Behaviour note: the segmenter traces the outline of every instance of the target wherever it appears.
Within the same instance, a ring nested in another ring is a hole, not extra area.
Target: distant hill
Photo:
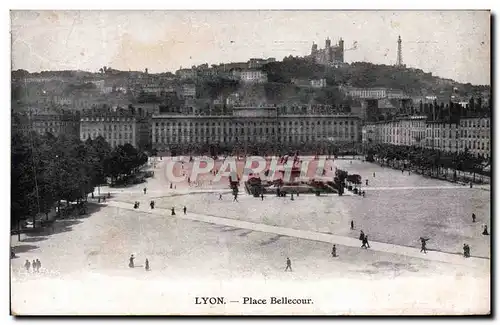
[[[273,62],[266,64],[263,68],[268,74],[269,82],[290,83],[293,78],[309,79],[318,78],[326,78],[328,86],[350,86],[364,88],[384,87],[389,88],[400,89],[409,95],[420,96],[446,92],[450,92],[456,87],[455,93],[458,95],[465,95],[469,96],[474,93],[478,93],[490,90],[490,86],[474,86],[469,83],[463,84],[452,80],[434,76],[419,69],[407,68],[402,68],[386,65],[378,65],[366,62],[356,62],[337,68],[326,67],[321,65],[316,64],[307,59],[296,57],[285,57],[282,62]]]
[[[357,62],[334,68],[317,64],[305,58],[288,56],[280,62],[270,62],[261,68],[268,74],[268,83],[257,85],[247,85],[231,79],[215,76],[208,78],[200,78],[192,81],[196,84],[197,99],[202,100],[212,101],[218,98],[225,98],[234,93],[238,93],[239,97],[243,102],[259,104],[342,104],[346,99],[343,94],[338,90],[338,86],[348,86],[364,88],[384,87],[403,90],[408,96],[426,96],[433,95],[448,100],[452,94],[462,98],[469,98],[473,96],[484,97],[484,93],[492,92],[490,86],[482,85],[463,84],[452,80],[438,77],[418,69],[381,65],[364,62]],[[36,73],[30,73],[25,70],[12,71],[13,86],[12,91],[12,99],[19,99],[25,96],[29,96],[33,93],[70,94],[81,91],[90,91],[95,87],[87,83],[93,79],[105,79],[107,83],[126,85],[129,78],[144,74],[137,71],[120,71],[107,68],[99,72],[73,71],[44,71]],[[326,78],[327,87],[322,89],[315,89],[308,86],[310,79]],[[24,89],[24,81],[29,78],[54,79],[41,85],[33,84]],[[170,72],[159,74],[149,74],[175,77]],[[301,86],[294,84],[294,79],[301,81]]]

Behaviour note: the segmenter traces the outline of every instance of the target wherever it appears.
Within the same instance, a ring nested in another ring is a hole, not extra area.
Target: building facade
[[[276,59],[274,58],[263,59],[261,58],[251,58],[248,62],[248,68],[251,69],[258,69],[262,67],[264,65],[271,62],[276,62]]]
[[[322,78],[324,79],[314,79],[310,80],[310,83],[311,87],[316,88],[325,88],[327,86],[326,79]]]
[[[451,152],[460,152],[459,144],[460,146],[460,140],[459,125],[453,123],[435,122],[430,121],[426,125],[426,131],[425,146],[426,148],[435,149],[442,151]]]
[[[491,155],[491,138],[490,118],[462,118],[459,124],[441,122],[427,121],[425,116],[410,116],[391,121],[372,123],[364,125],[362,129],[362,141],[365,143],[374,143],[413,146],[417,146],[425,148],[449,152],[461,152],[467,150],[474,155],[478,156],[482,156],[488,159]]]
[[[152,117],[152,147],[160,151],[167,151],[172,147],[178,145],[182,146],[210,144],[216,144],[233,145],[267,143],[272,142],[282,144],[301,144],[314,143],[318,141],[328,141],[334,143],[358,142],[360,133],[359,118],[348,114],[328,115],[278,115],[276,108],[240,108],[235,110],[234,115],[218,116],[188,116],[156,115]]]
[[[181,79],[193,79],[197,77],[197,70],[195,69],[180,69],[176,71],[176,75]]]
[[[31,109],[30,111],[17,114],[16,118],[17,120],[16,127],[20,129],[24,134],[29,134],[30,130],[42,135],[49,133],[57,137],[58,136],[63,135],[71,137],[79,137],[80,129],[80,113],[66,110],[46,109]]]
[[[89,138],[93,140],[101,135],[113,148],[119,145],[130,144],[137,148],[145,149],[150,141],[150,129],[148,117],[126,111],[111,112],[107,111],[84,111],[80,119],[80,140],[85,141]]]
[[[247,83],[263,83],[267,82],[267,74],[264,72],[260,70],[242,70],[239,76],[241,81]]]
[[[194,84],[184,84],[181,86],[181,90],[180,92],[181,98],[195,98],[196,96],[196,85]]]
[[[460,149],[461,151],[466,149],[473,154],[477,155],[481,155],[488,159],[491,155],[491,131],[490,118],[481,117],[483,118],[476,117],[478,118],[464,118],[460,120]]]

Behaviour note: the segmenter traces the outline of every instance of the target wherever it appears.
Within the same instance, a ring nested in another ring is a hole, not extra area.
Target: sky
[[[300,56],[309,55],[313,41],[317,43],[319,48],[324,48],[325,40],[328,36],[334,45],[341,37],[345,43],[345,62],[365,61],[377,64],[395,64],[397,56],[397,37],[401,34],[403,63],[409,67],[418,68],[438,76],[472,84],[490,84],[490,11],[484,11],[11,11],[12,55],[12,69],[23,69],[33,72],[45,70],[77,70],[96,71],[103,66],[109,66],[115,69],[141,71],[147,68],[152,73],[171,71],[204,63],[213,64],[246,61],[250,58],[262,58],[273,57],[279,60],[288,55]]]

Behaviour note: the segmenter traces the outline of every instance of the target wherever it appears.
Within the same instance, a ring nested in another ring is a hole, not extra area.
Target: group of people
[[[130,258],[129,259],[129,267],[131,268],[135,268],[135,266],[134,262],[135,258],[134,254],[131,254]],[[145,264],[145,269],[146,271],[150,271],[150,266],[149,261],[146,257]]]
[[[174,216],[176,215],[175,211],[175,207],[172,207],[171,210],[171,215]],[[184,215],[188,214],[187,213],[187,207],[185,206],[184,205],[183,210]]]
[[[138,209],[140,207],[140,203],[139,201],[135,201],[134,204],[134,209]],[[155,202],[156,201],[152,200],[150,202],[150,208],[153,209],[155,208]],[[175,207],[172,207],[171,210],[171,215],[174,216],[176,215],[175,211]],[[183,210],[183,211],[186,216],[187,210],[186,205],[185,207],[184,205]],[[222,195],[221,194],[220,199],[222,199]]]
[[[39,272],[41,268],[41,263],[39,259],[36,259],[31,262],[28,260],[27,259],[24,265],[24,266],[27,272],[29,272],[31,267],[33,270],[33,272]]]
[[[370,246],[368,240],[368,236],[364,234],[363,230],[361,230],[360,233],[359,240],[363,241],[362,242],[362,244],[361,248],[366,248],[364,249],[370,248]],[[351,226],[352,227],[353,227],[352,223]]]

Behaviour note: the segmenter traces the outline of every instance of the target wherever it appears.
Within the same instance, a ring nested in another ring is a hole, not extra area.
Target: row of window
[[[453,138],[454,133],[456,138],[460,137],[465,138],[486,138],[489,132],[482,130],[473,129],[472,131],[467,132],[467,130],[460,130],[460,133],[458,130],[454,131],[450,130],[448,131],[444,130],[442,133],[439,129],[432,130],[427,128],[426,133],[426,137],[431,137],[434,130],[434,137],[438,137],[438,138],[442,135],[443,138]],[[395,135],[393,136],[402,134],[404,136],[409,135],[411,131],[404,130],[400,132],[402,130],[398,130],[392,129],[394,130],[387,131],[383,128],[382,133],[384,136],[388,134]]]
[[[154,143],[159,144],[191,143],[202,143],[208,141],[208,139],[215,141],[231,142],[246,141],[267,141],[270,139],[266,137],[248,136],[244,136],[240,137],[236,136],[224,136],[200,137],[196,136],[192,137],[186,136],[174,136],[172,137],[156,137]],[[304,142],[315,141],[321,138],[326,138],[325,136],[317,137],[308,135],[290,136],[279,136],[276,140],[280,141],[297,142],[302,141]],[[345,141],[348,140],[355,141],[356,136],[352,133],[349,137],[343,137],[337,140]]]
[[[123,139],[133,139],[133,137],[132,133],[111,133],[91,132],[83,132],[82,131],[81,136],[82,139],[86,139],[90,136],[91,138],[95,138],[99,136],[103,136],[106,140],[111,139],[122,139],[122,135],[123,135]]]
[[[100,128],[90,127],[82,126],[82,130],[90,132],[93,131],[132,131],[134,126],[125,124],[126,125],[118,125],[114,124],[116,125],[104,125],[102,129]]]
[[[133,118],[128,117],[83,117],[85,118],[81,118],[81,122],[100,122],[98,121],[105,122],[113,122],[117,123],[122,122],[129,122],[129,123],[133,121]]]
[[[484,142],[480,143],[475,141],[455,142],[444,140],[435,140],[434,144],[438,147],[442,147],[440,146],[447,147],[452,148],[452,147],[464,149],[466,148],[474,150],[485,150],[489,151],[490,147],[489,142],[484,143]],[[432,147],[432,140],[426,140],[426,145],[430,147],[431,145]]]
[[[207,122],[188,122],[156,122],[155,125],[157,127],[162,126],[171,127],[188,127],[186,126],[193,127],[203,126],[208,127],[210,126],[215,127],[215,126],[222,127],[242,127],[232,122],[211,122],[213,123]],[[299,126],[320,125],[332,125],[332,121],[299,121],[301,122],[296,121],[294,122],[291,121],[287,122],[276,122],[278,123],[270,122],[243,122],[239,125],[250,126],[271,126],[275,125],[280,126],[290,126],[294,125],[296,126],[301,125]],[[338,125],[350,125],[354,126],[354,121],[343,121],[339,121]],[[338,121],[333,121],[333,125],[337,125],[337,122]]]
[[[215,135],[230,135],[237,134],[242,135],[246,134],[273,135],[275,134],[275,129],[264,128],[260,129],[245,130],[247,131],[246,133],[244,129],[237,130],[234,132],[230,129],[226,132],[218,132],[214,129],[200,130],[197,129],[193,130],[184,130],[177,132],[164,132],[166,131],[160,132],[156,129],[154,133],[156,137],[160,135],[169,135],[173,136],[182,134],[185,135],[199,135],[197,134],[206,135],[210,134]],[[317,135],[324,134],[337,136],[339,134],[343,136],[349,134],[354,135],[355,133],[353,129],[347,129],[336,130],[338,129],[323,131],[325,132],[304,132],[301,130],[296,129],[292,130],[287,130],[286,134],[287,133],[298,134],[308,134]],[[276,133],[281,135],[281,129],[278,129]]]
[[[183,129],[173,128],[175,129],[155,128],[155,133],[161,132],[162,133],[174,133],[187,132],[191,133],[208,132],[212,131],[213,134],[217,131],[226,131],[229,133],[241,133],[239,134],[248,133],[263,133],[265,130],[265,133],[274,133],[275,129],[279,134],[281,131],[288,132],[312,132],[316,131],[316,133],[322,130],[325,131],[325,130],[337,132],[345,131],[346,132],[355,132],[355,128],[350,128],[346,126],[343,128],[337,127],[329,129],[321,128],[301,128],[297,127],[291,128],[285,128],[277,127],[279,128],[260,127],[256,128],[222,129],[213,127],[207,128]]]
[[[56,122],[52,121],[54,122],[36,122],[35,121],[34,126],[40,127],[44,127],[61,126],[67,126],[76,124],[73,122]]]
[[[54,128],[36,128],[37,133],[42,134],[44,134],[48,132],[48,133],[52,133],[56,132],[56,129]]]
[[[485,127],[489,128],[490,126],[490,120],[488,119],[484,119],[480,120],[466,120],[461,122],[461,126],[476,127]]]

